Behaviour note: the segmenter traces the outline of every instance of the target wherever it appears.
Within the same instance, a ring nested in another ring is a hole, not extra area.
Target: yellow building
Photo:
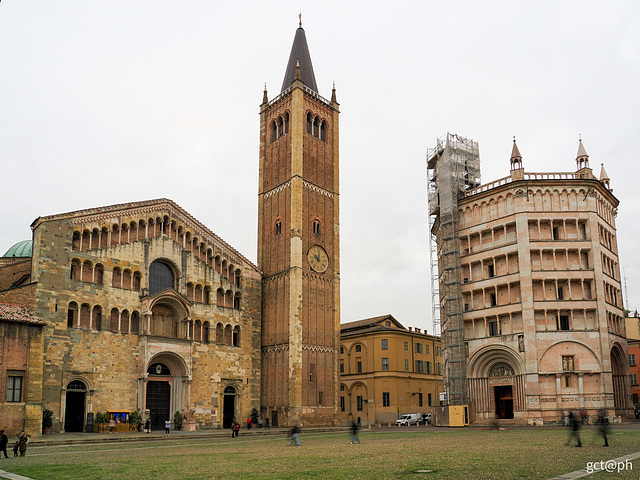
[[[390,315],[341,324],[340,355],[339,419],[344,423],[358,420],[364,425],[375,423],[394,423],[401,415],[411,413],[431,413],[438,400],[438,394],[442,389],[442,366],[440,338],[422,332],[418,329],[406,328]]]

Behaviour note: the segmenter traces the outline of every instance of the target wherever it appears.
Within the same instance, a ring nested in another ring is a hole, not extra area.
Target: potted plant
[[[43,434],[47,434],[51,432],[52,423],[53,411],[49,409],[45,408],[43,411],[42,416],[43,414],[42,421],[42,432]]]
[[[98,426],[98,432],[100,432],[105,430],[105,426],[109,421],[109,417],[107,413],[97,412],[95,418],[95,422]]]
[[[174,427],[176,430],[180,430],[182,425],[183,419],[182,413],[180,411],[176,411],[174,415]]]

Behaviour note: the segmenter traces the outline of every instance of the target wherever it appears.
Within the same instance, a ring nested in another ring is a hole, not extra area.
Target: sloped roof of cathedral
[[[365,333],[375,331],[384,330],[399,329],[408,330],[390,314],[384,315],[341,324],[341,334],[354,333]],[[391,327],[386,326],[382,323],[386,320],[391,321],[392,325]]]
[[[19,305],[0,303],[0,321],[5,321],[19,323],[23,323],[35,325],[45,325],[48,323],[41,319],[27,308],[27,307]]]
[[[85,222],[100,221],[126,215],[139,215],[143,216],[157,210],[161,209],[174,210],[177,217],[183,217],[186,223],[191,223],[193,227],[200,230],[204,233],[239,257],[258,272],[257,266],[220,237],[213,232],[188,212],[173,201],[166,198],[155,199],[143,201],[126,203],[74,211],[70,212],[39,217],[31,224],[31,228],[35,229],[40,223],[48,221],[71,218],[81,220]]]
[[[305,32],[300,21],[300,26],[296,31],[291,51],[282,86],[281,93],[292,84],[296,77],[296,67],[299,62],[302,83],[318,94],[318,90],[306,38]]]

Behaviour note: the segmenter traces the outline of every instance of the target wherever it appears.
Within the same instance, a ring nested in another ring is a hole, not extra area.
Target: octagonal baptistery
[[[246,417],[253,407],[259,407],[261,275],[252,263],[171,200],[160,199],[91,209],[37,218],[32,225],[34,243],[32,265],[32,281],[37,283],[35,312],[50,323],[45,329],[43,402],[54,412],[54,431],[80,431],[93,429],[94,414],[102,412],[125,422],[129,413],[139,409],[145,422],[149,418],[151,429],[159,429],[179,411],[185,418],[183,429],[226,427],[236,418]]]
[[[593,419],[602,408],[610,415],[627,416],[631,414],[629,371],[615,221],[618,203],[603,167],[599,179],[592,173],[584,147],[580,141],[575,172],[529,173],[522,168],[522,159],[514,140],[510,176],[469,189],[457,200],[459,251],[459,297],[463,323],[467,386],[472,415],[476,420],[511,419],[515,422],[558,421],[570,411],[584,411]]]

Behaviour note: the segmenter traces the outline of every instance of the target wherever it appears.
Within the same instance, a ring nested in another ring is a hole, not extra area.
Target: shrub
[[[52,427],[52,421],[53,411],[49,409],[45,408],[42,413],[43,416],[42,421],[42,425],[43,429]]]
[[[174,425],[176,430],[178,430],[180,429],[182,425],[183,419],[182,413],[180,411],[176,411],[174,415]]]

